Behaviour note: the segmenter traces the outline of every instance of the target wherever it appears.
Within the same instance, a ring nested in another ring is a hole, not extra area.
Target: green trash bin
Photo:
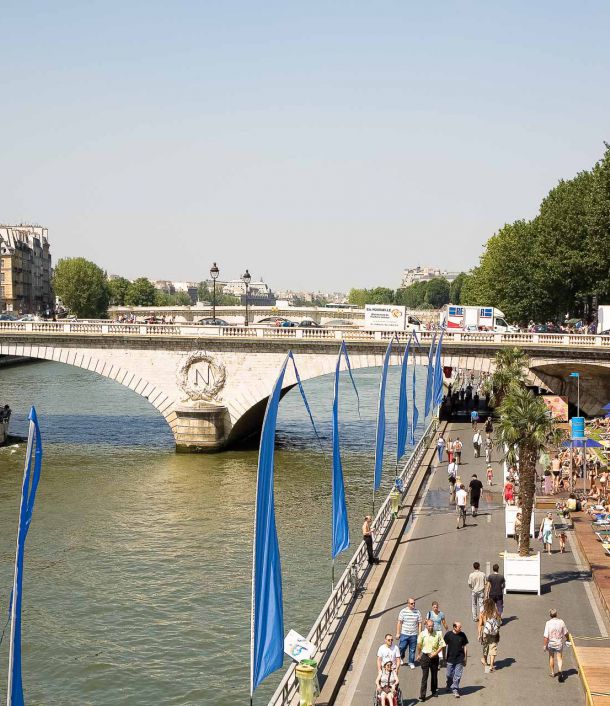
[[[310,659],[303,659],[296,668],[296,675],[299,682],[299,706],[313,706],[315,702],[315,698],[319,693],[319,686],[317,676],[317,661]]]

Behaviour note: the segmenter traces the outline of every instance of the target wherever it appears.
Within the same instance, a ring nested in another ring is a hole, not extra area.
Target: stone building
[[[53,309],[53,298],[51,282],[51,257],[47,229],[40,226],[26,225],[9,226],[0,224],[0,311],[7,311],[21,314],[30,313],[45,313]]]

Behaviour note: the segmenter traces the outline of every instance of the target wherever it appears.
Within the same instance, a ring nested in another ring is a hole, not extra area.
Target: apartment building
[[[43,313],[54,308],[51,281],[51,257],[47,229],[39,226],[21,224],[16,226],[0,225],[0,312],[7,311],[21,314],[30,313]]]

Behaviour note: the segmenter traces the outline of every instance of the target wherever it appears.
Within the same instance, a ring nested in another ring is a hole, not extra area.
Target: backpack
[[[497,618],[493,617],[486,620],[483,629],[483,634],[486,636],[497,636],[499,633],[499,622]]]

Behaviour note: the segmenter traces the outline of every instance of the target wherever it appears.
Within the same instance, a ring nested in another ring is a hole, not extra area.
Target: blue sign
[[[581,439],[585,438],[585,421],[584,417],[572,417],[571,421],[572,439]]]

